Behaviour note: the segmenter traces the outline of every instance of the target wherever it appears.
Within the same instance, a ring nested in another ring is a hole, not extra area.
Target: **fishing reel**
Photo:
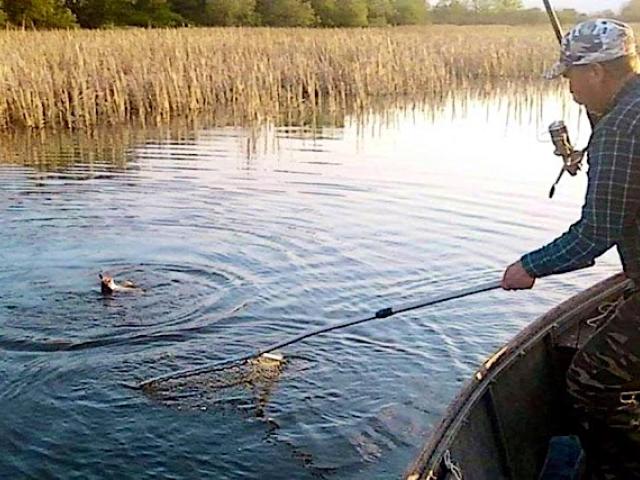
[[[554,154],[563,158],[563,164],[561,170],[550,190],[549,194],[549,198],[553,198],[556,186],[559,182],[565,171],[574,177],[580,169],[586,149],[580,150],[576,150],[572,145],[569,137],[568,130],[564,122],[561,120],[552,123],[549,127],[550,136],[555,148]]]

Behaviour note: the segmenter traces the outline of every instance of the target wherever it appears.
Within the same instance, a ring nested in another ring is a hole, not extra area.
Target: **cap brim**
[[[561,62],[557,62],[553,67],[544,73],[544,78],[548,80],[552,80],[557,78],[564,74],[567,71],[568,67],[565,63]]]

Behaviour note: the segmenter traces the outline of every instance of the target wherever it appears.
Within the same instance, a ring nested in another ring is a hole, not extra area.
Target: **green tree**
[[[538,8],[524,9],[521,0],[440,0],[430,13],[430,17],[434,23],[469,24],[535,24],[548,22],[547,14]],[[577,13],[573,11],[560,11],[559,16],[564,15],[563,22],[569,23],[570,19],[576,17]]]
[[[7,19],[6,15],[3,9],[3,2],[4,1],[0,0],[0,25],[4,25],[6,23]]]
[[[172,10],[178,14],[189,23],[199,25],[206,25],[210,26],[217,25],[224,26],[247,25],[252,25],[257,22],[257,18],[255,10],[256,4],[256,0],[169,0],[169,4]]]
[[[251,25],[256,23],[256,15],[255,10],[256,4],[256,0],[208,0],[205,5],[204,20],[202,23],[209,25],[233,26],[240,25]]]
[[[393,23],[398,25],[417,24],[422,24],[427,22],[428,11],[426,3],[422,0],[395,0],[394,2],[395,14],[393,19]]]
[[[260,17],[262,23],[269,26],[284,27],[309,26],[315,23],[316,19],[314,10],[308,0],[257,0],[256,6],[256,10]]]
[[[3,0],[3,8],[6,16],[11,23],[18,25],[39,28],[68,28],[76,25],[75,18],[71,11],[65,6],[63,0]]]
[[[336,22],[337,12],[337,0],[311,0],[311,4],[314,11],[317,17],[317,24],[330,27],[335,26]]]
[[[459,22],[460,20],[468,15],[469,11],[466,4],[459,0],[439,0],[431,12],[434,22],[448,24],[454,24]]]
[[[168,0],[129,0],[130,7],[125,10],[126,15],[125,19],[127,25],[156,27],[175,26],[185,22],[182,17],[171,10]]]
[[[368,23],[372,26],[376,26],[387,25],[393,18],[396,13],[391,0],[368,0]]]
[[[114,24],[119,17],[122,9],[130,7],[126,0],[67,0],[66,5],[73,13],[76,17],[81,27],[86,28],[97,28],[109,24]]]
[[[200,24],[207,24],[207,19],[205,18],[207,14],[207,5],[209,0],[168,0],[171,10],[183,17],[186,23],[197,25]]]
[[[153,26],[157,27],[178,25],[186,22],[178,13],[172,11],[168,0],[67,0],[66,5],[73,12],[81,26],[87,28],[97,28],[109,25]]]
[[[337,4],[335,25],[341,27],[364,27],[368,25],[368,9],[367,0],[340,0]]]
[[[389,0],[311,0],[312,7],[317,17],[315,22],[321,26],[342,27],[362,27],[369,25],[369,5],[376,2],[380,3]]]

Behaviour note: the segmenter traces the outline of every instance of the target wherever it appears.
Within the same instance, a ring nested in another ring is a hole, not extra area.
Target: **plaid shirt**
[[[568,231],[549,244],[522,257],[521,261],[526,271],[534,277],[566,272],[593,265],[595,259],[613,246],[617,246],[626,274],[631,278],[640,280],[640,76],[636,76],[627,83],[615,98],[611,109],[595,126],[588,149],[588,186],[580,220],[571,226]]]

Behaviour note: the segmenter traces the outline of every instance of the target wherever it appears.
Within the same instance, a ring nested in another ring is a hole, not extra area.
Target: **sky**
[[[623,4],[627,3],[627,0],[551,0],[551,5],[555,8],[573,8],[579,11],[584,12],[600,11],[610,9],[617,11]],[[544,8],[542,0],[523,0],[524,7],[535,7]]]

